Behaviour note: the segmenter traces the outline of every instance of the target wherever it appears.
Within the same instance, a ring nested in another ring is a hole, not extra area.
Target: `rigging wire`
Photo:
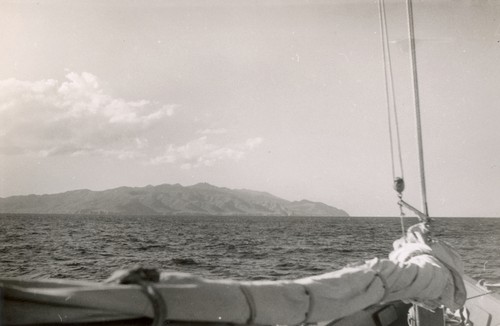
[[[387,107],[388,124],[390,147],[392,174],[394,184],[394,188],[398,194],[399,202],[402,202],[402,193],[404,189],[404,175],[402,155],[399,125],[395,95],[394,81],[393,74],[388,37],[388,32],[386,16],[385,4],[384,0],[379,0],[378,2],[380,29],[384,67],[384,71],[385,91]],[[403,239],[405,236],[404,213],[402,204],[398,202],[400,213],[400,220]],[[396,155],[398,156],[400,177],[397,175],[396,170]],[[396,147],[395,149],[394,142],[396,142]]]
[[[396,147],[399,163],[400,179],[404,179],[403,163],[402,156],[397,108],[396,104],[393,72],[392,67],[392,63],[388,38],[388,32],[386,16],[385,4],[384,0],[378,0],[379,8],[379,15],[381,35],[382,51],[384,66],[385,88],[387,108],[390,145],[392,173],[393,180],[397,179],[396,171],[394,141],[394,137],[396,140]],[[395,133],[392,127],[393,123],[393,118],[394,116],[394,121]]]

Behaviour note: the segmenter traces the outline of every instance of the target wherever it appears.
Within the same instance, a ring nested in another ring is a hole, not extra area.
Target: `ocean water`
[[[402,235],[399,218],[366,217],[362,218],[304,217],[207,217],[84,216],[14,215],[2,214],[0,218],[0,277],[45,277],[94,280],[107,279],[117,269],[132,267],[138,264],[163,270],[188,272],[210,278],[227,278],[251,280],[264,279],[291,279],[319,274],[335,270],[376,257],[385,258],[392,249],[392,242]],[[500,219],[472,218],[437,219],[433,227],[436,237],[446,241],[456,248],[463,258],[466,274],[477,279],[485,279],[491,282],[500,282]],[[416,223],[416,219],[406,219],[406,226]]]

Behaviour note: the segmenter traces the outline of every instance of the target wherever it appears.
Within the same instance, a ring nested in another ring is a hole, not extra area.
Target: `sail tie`
[[[379,302],[380,304],[384,304],[387,297],[388,297],[390,290],[390,288],[386,279],[381,273],[379,270],[374,270],[375,274],[375,276],[379,278],[382,284],[384,291],[383,295]]]
[[[159,290],[154,287],[153,283],[158,283],[160,279],[160,273],[158,270],[151,268],[145,268],[138,266],[131,269],[117,272],[105,281],[105,283],[130,284],[135,284],[140,285],[143,292],[149,300],[152,306],[154,314],[154,318],[152,326],[162,326],[167,317],[167,306]]]
[[[256,305],[253,297],[249,289],[243,283],[239,286],[247,302],[250,311],[248,320],[247,320],[246,324],[248,325],[252,325],[255,323],[256,311]]]

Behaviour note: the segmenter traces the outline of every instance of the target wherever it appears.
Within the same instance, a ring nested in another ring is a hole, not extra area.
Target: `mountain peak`
[[[191,186],[191,187],[202,188],[219,188],[217,187],[212,185],[206,182],[201,182],[196,184]]]

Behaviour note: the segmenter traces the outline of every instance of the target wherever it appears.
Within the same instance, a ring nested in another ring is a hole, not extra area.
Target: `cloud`
[[[198,130],[197,132],[198,134],[209,135],[216,135],[225,134],[228,132],[227,129],[223,128],[211,129],[210,128],[208,129]]]
[[[228,144],[210,142],[208,137],[226,134],[228,130],[224,128],[201,129],[196,132],[200,137],[181,145],[174,145],[173,140],[166,148],[153,139],[148,140],[148,134],[157,128],[165,128],[165,123],[174,117],[177,105],[164,105],[146,100],[129,101],[106,93],[97,77],[87,72],[79,74],[71,72],[66,75],[66,79],[62,81],[51,79],[35,81],[23,81],[12,79],[0,81],[0,155],[34,155],[39,157],[60,156],[86,156],[90,155],[124,160],[137,159],[154,164],[174,164],[186,169],[213,165],[222,160],[238,161],[244,158],[247,153],[260,145],[263,140],[258,137]]]
[[[253,149],[263,141],[262,138],[252,138],[243,143],[235,144],[227,146],[218,145],[208,142],[208,136],[203,136],[184,144],[186,145],[177,146],[170,144],[163,155],[153,158],[150,162],[153,164],[179,164],[184,169],[188,169],[206,166],[213,166],[217,161],[226,160],[239,161],[245,156],[247,152]]]
[[[249,149],[253,149],[258,146],[263,142],[263,138],[259,137],[257,137],[253,138],[247,139],[246,144],[245,142],[247,148]]]
[[[148,129],[165,121],[175,113],[176,105],[164,105],[146,100],[131,101],[106,94],[95,75],[86,72],[79,74],[73,72],[66,74],[66,80],[61,82],[53,79],[39,80],[34,82],[11,79],[0,81],[0,154],[31,154],[43,156],[60,155],[77,155],[92,154],[117,157],[124,159],[141,155],[139,150],[147,146],[147,140],[144,136]]]

